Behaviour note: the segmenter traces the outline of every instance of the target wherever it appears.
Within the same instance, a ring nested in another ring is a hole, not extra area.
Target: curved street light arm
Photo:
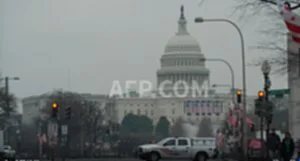
[[[231,87],[232,85],[231,89],[233,93],[235,89],[235,78],[234,71],[230,63],[227,61],[223,59],[217,58],[208,58],[203,60],[213,61],[217,61],[222,62],[227,66],[228,66],[229,69],[231,74]],[[232,99],[233,103],[235,102],[234,93],[232,95]]]
[[[247,137],[246,135],[247,127],[245,123],[246,123],[246,116],[245,118],[246,112],[246,91],[246,69],[245,54],[245,50],[244,37],[239,27],[233,21],[226,19],[204,19],[201,17],[197,17],[195,20],[196,23],[207,22],[225,22],[230,24],[238,31],[241,43],[242,64],[242,69],[243,87],[243,114],[244,116],[242,120],[243,122],[243,130],[242,128],[243,134],[243,145],[244,153],[247,149]],[[243,159],[247,160],[246,154],[245,156],[244,154],[245,158]]]

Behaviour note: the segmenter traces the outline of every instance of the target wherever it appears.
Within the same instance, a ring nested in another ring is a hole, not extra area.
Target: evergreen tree
[[[168,137],[170,134],[170,123],[166,117],[164,116],[160,117],[160,118],[156,126],[156,136],[161,137]]]

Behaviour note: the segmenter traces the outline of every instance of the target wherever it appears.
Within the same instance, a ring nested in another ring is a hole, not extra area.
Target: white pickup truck
[[[171,160],[180,159],[196,161],[205,161],[216,156],[217,153],[216,148],[216,142],[215,138],[209,137],[197,137],[193,138],[181,137],[169,137],[162,140],[155,144],[150,144],[140,145],[137,150],[138,157],[143,160],[150,161],[157,161],[161,159],[164,160],[173,159]]]

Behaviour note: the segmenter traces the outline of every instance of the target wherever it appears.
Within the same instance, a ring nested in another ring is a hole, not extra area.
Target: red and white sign
[[[277,0],[277,5],[281,15],[283,19],[288,30],[290,31],[293,41],[300,44],[300,16],[292,11],[289,7],[289,6],[285,4],[287,2],[284,0]]]

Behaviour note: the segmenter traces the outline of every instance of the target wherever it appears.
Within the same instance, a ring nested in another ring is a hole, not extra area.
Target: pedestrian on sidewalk
[[[293,139],[292,138],[290,133],[286,131],[285,136],[281,144],[281,156],[283,160],[284,161],[290,161],[294,153],[295,148],[295,144]]]
[[[274,129],[272,129],[270,134],[269,135],[267,142],[267,144],[269,151],[270,157],[273,159],[280,159],[278,158],[280,153],[279,153],[281,141],[279,135],[276,134],[276,130]]]

